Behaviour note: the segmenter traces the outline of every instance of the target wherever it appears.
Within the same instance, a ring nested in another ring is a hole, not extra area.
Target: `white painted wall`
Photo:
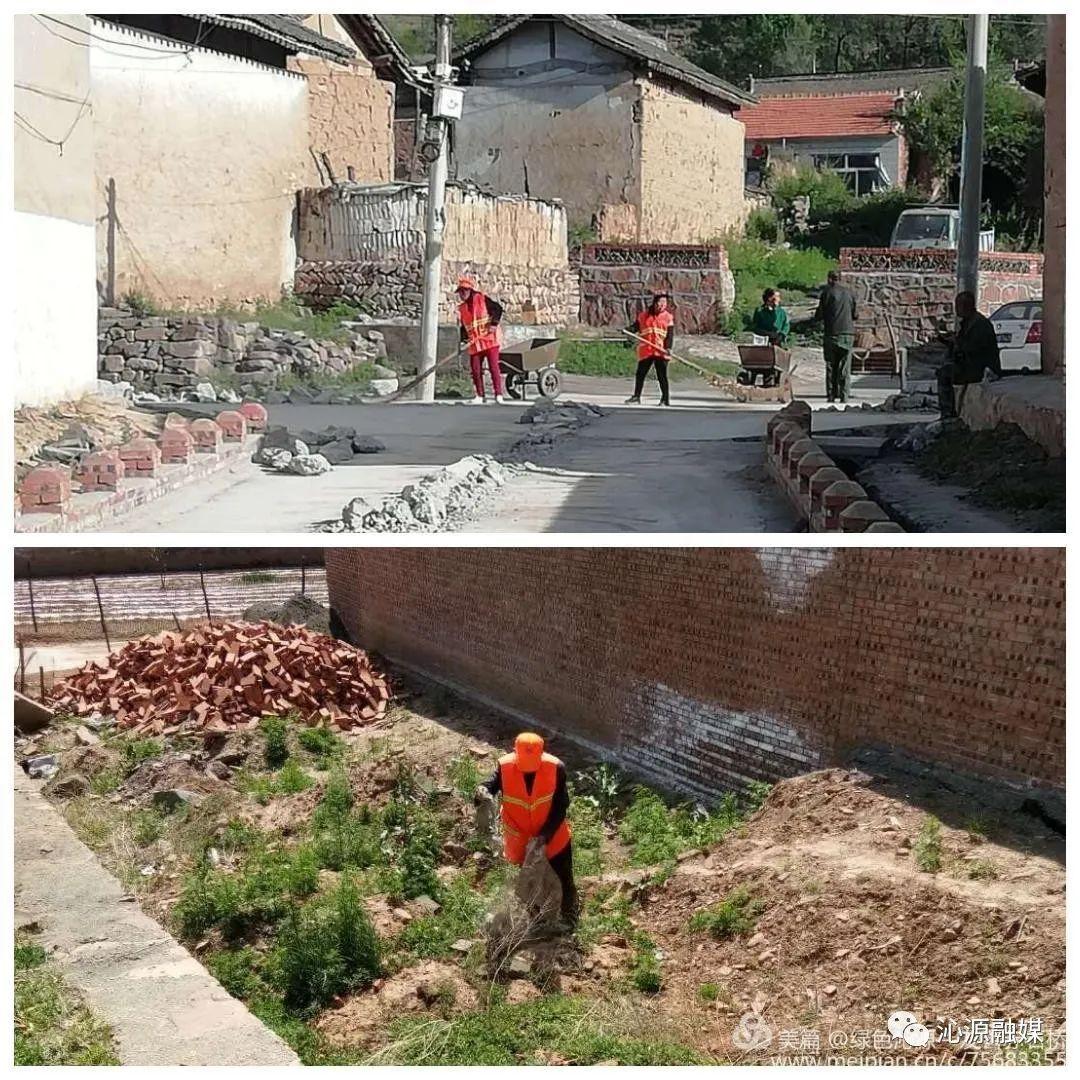
[[[80,396],[96,384],[97,353],[92,172],[92,112],[87,97],[90,85],[88,51],[76,43],[79,29],[89,26],[85,15],[64,16],[73,29],[61,31],[67,42],[31,15],[21,15],[14,18],[15,89],[13,106],[19,119],[14,128],[14,213],[9,241],[14,240],[15,328],[14,405],[41,404]],[[62,151],[46,139],[64,141]]]
[[[17,210],[13,216],[13,235],[16,253],[15,294],[15,405],[36,405],[77,398],[97,384],[97,301],[94,280],[95,258],[95,238],[93,225]]]
[[[111,275],[117,297],[133,289],[175,307],[213,307],[215,303],[279,298],[282,284],[291,283],[296,259],[291,232],[295,192],[317,180],[309,153],[307,81],[301,75],[219,53],[173,45],[163,39],[93,21],[97,41],[90,52],[95,116],[95,180],[98,218],[98,274],[103,293]],[[110,273],[107,249],[106,194],[109,179],[115,180],[117,195],[115,270]]]

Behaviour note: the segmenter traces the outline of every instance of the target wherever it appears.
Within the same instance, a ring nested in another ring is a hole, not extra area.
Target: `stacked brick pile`
[[[811,433],[811,409],[803,402],[795,401],[774,415],[768,423],[766,437],[767,468],[783,493],[812,532],[900,532],[904,530],[875,502],[870,500],[865,490],[849,478],[814,442]]]
[[[382,341],[356,333],[343,342],[316,340],[301,332],[269,329],[256,322],[242,322],[220,317],[138,315],[122,308],[99,309],[99,377],[109,382],[130,382],[136,391],[166,398],[178,397],[215,377],[240,386],[245,396],[276,386],[280,376],[287,374],[303,377],[324,373],[342,373],[359,364],[386,358]]]
[[[184,632],[167,632],[129,642],[102,666],[92,661],[55,688],[52,704],[79,717],[99,713],[115,717],[119,727],[147,734],[173,733],[181,730],[210,733],[255,726],[263,715],[295,712],[310,725],[331,725],[344,729],[370,724],[382,717],[391,694],[385,677],[373,668],[367,653],[301,626],[281,626],[265,622],[256,624],[230,623]]]

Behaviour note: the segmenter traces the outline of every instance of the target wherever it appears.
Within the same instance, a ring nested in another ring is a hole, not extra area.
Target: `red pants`
[[[500,367],[500,346],[494,346],[488,350],[470,355],[471,373],[476,395],[483,398],[485,394],[483,372],[483,360],[487,359],[495,395],[502,396],[504,391],[503,380]]]

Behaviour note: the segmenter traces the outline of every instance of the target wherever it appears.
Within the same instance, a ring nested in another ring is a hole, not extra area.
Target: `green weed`
[[[369,985],[380,975],[379,942],[354,885],[344,878],[333,893],[323,901],[316,901],[293,911],[283,925],[270,963],[275,984],[281,989],[285,1005],[292,1010],[306,1011],[323,1004],[344,991],[359,986]]]
[[[941,869],[942,861],[941,821],[930,815],[924,822],[913,846],[914,858],[917,867],[924,872],[935,873]]]
[[[714,1002],[718,1000],[720,996],[720,988],[718,984],[709,982],[700,985],[698,989],[698,995],[701,1000],[707,1002]]]
[[[254,585],[271,583],[277,581],[278,575],[272,572],[263,570],[252,570],[240,574],[237,579],[238,583],[244,585]]]
[[[709,1064],[711,1060],[689,1046],[662,1037],[640,1038],[641,1019],[634,1015],[607,1014],[590,1000],[555,995],[520,1004],[500,1004],[447,1020],[401,1019],[391,1027],[391,1045],[367,1061],[372,1064],[492,1066],[533,1065],[556,1059],[576,1066],[611,1061],[624,1065],[678,1065]]]
[[[466,754],[454,758],[449,762],[448,773],[449,779],[455,790],[463,799],[471,800],[476,789],[486,777],[482,773],[478,764],[471,755]]]
[[[748,934],[752,931],[757,920],[764,910],[764,904],[760,901],[753,899],[746,889],[740,888],[733,891],[720,903],[699,911],[692,916],[689,923],[689,930],[696,932],[706,932],[714,939],[720,941]]]
[[[302,748],[317,758],[321,769],[327,769],[344,757],[345,743],[341,738],[328,729],[320,727],[303,727],[297,735],[297,741]]]
[[[643,993],[650,994],[659,993],[662,987],[662,977],[660,959],[654,942],[646,934],[638,933],[634,937],[634,959],[631,969],[631,979],[636,989]]]
[[[47,963],[44,950],[17,934],[15,941],[14,1004],[14,1065],[19,1066],[89,1065],[119,1065],[111,1030],[89,1011],[75,992],[67,985],[52,965]]]
[[[970,863],[968,869],[968,877],[973,880],[994,880],[998,878],[999,874],[995,865],[990,860],[977,860]]]
[[[622,799],[625,787],[625,778],[621,771],[609,765],[602,763],[588,770],[580,771],[574,776],[574,790],[581,800],[591,803],[596,809],[601,819],[606,822],[611,821]]]
[[[686,805],[670,807],[651,789],[639,786],[635,790],[633,801],[619,826],[620,836],[632,849],[631,860],[634,866],[656,865],[671,861],[684,851],[712,846],[744,819],[734,795],[726,796],[719,807],[712,811]]]
[[[267,715],[261,718],[259,726],[264,738],[264,754],[267,767],[271,769],[277,769],[284,765],[289,756],[288,737],[288,729],[289,725],[287,717]]]

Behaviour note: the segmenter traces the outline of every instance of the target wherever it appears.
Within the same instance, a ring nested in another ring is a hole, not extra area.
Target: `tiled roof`
[[[204,14],[189,17],[204,20],[223,26],[243,30],[294,50],[339,61],[347,61],[355,56],[355,51],[345,45],[324,36],[303,25],[298,16],[283,14]]]
[[[867,93],[861,94],[768,98],[740,111],[739,118],[746,126],[746,139],[767,141],[789,138],[883,135],[891,134],[895,127],[890,115],[897,105],[892,93]]]
[[[579,15],[555,14],[544,18],[557,19],[584,37],[614,51],[646,65],[657,73],[675,82],[690,86],[709,97],[719,99],[740,109],[757,100],[755,96],[711,74],[667,47],[663,41],[610,15],[596,14]],[[523,15],[510,17],[485,34],[466,43],[455,53],[455,62],[471,58],[483,52],[535,16]]]
[[[947,81],[955,75],[956,69],[947,67],[893,69],[857,72],[800,74],[759,78],[753,78],[752,89],[760,99],[778,96],[802,96],[814,94],[839,94],[904,90],[909,93]]]

